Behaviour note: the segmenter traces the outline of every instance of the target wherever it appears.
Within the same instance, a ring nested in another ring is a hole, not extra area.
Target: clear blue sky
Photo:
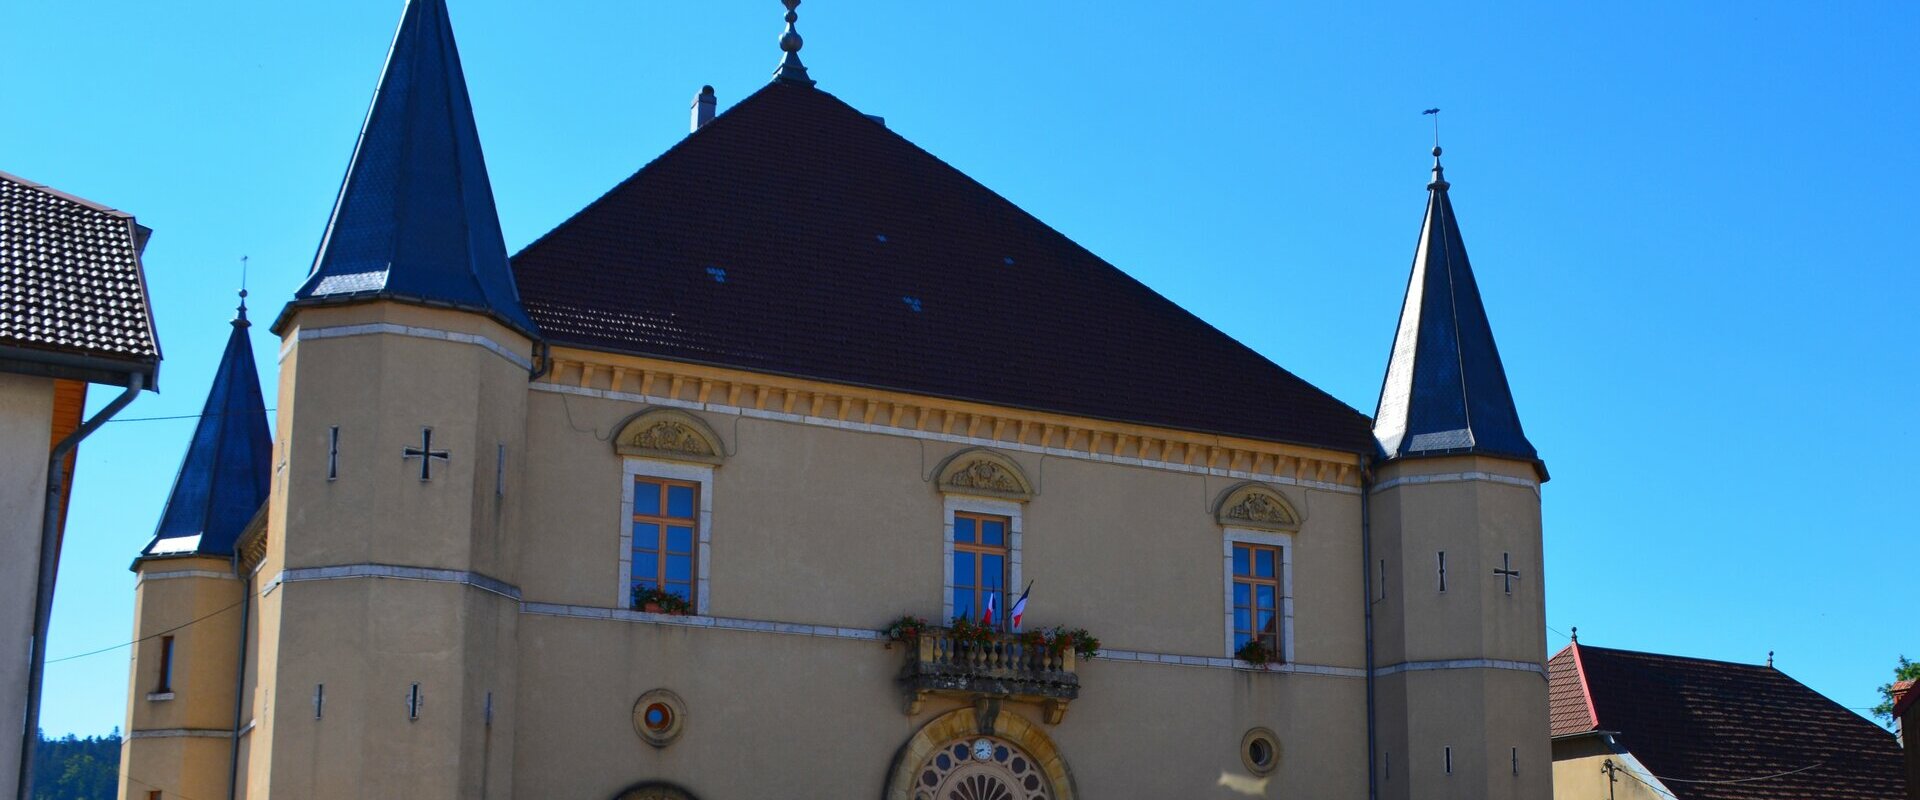
[[[1784,671],[1850,707],[1871,706],[1898,653],[1919,656],[1911,456],[1920,368],[1913,331],[1920,188],[1919,5],[1743,3],[1412,4],[901,2],[813,0],[800,8],[805,60],[821,84],[1272,359],[1371,414],[1422,213],[1431,131],[1420,109],[1442,107],[1448,178],[1524,422],[1555,478],[1544,488],[1551,648],[1576,624],[1587,643],[1759,663],[1774,649]],[[130,212],[156,231],[145,257],[165,353],[161,394],[142,397],[123,417],[197,414],[222,345],[241,254],[252,256],[255,319],[270,320],[308,268],[402,3],[108,2],[0,5],[7,46],[0,168]],[[775,1],[524,3],[453,0],[453,15],[509,247],[517,250],[684,136],[690,97],[710,82],[726,107],[764,83],[776,62],[781,10]],[[54,658],[126,641],[131,630],[131,559],[152,531],[193,421],[116,421],[83,446],[50,649]],[[92,734],[124,723],[126,649],[51,665],[44,727]],[[271,405],[277,342],[260,326],[254,339]]]

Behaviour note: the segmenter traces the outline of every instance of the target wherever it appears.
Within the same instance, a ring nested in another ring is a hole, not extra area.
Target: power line
[[[198,414],[128,418],[115,418],[108,420],[109,423],[122,422],[135,422],[192,419],[207,417],[227,416],[226,412],[214,414]],[[264,412],[275,412],[277,408],[265,408]],[[238,412],[243,414],[251,412]]]
[[[245,602],[244,598],[227,606],[185,623],[132,641],[69,656],[47,660],[45,664],[52,664],[95,655],[130,646],[180,630],[203,621],[237,607]]]

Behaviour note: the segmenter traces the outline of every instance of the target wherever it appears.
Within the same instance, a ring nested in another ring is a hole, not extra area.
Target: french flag
[[[1011,626],[1015,630],[1019,629],[1027,604],[1032,582],[1026,588],[1009,610],[1009,618]]]
[[[997,608],[997,593],[989,590],[986,594],[981,621],[983,625],[992,625],[994,621]]]

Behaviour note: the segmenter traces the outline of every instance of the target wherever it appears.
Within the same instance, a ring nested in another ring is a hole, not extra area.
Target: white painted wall
[[[18,779],[20,728],[24,713],[39,545],[54,398],[53,379],[0,373],[0,555],[0,625],[0,721],[0,792],[11,792]]]

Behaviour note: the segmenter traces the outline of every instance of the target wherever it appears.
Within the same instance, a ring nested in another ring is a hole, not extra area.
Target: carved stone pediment
[[[958,452],[944,461],[938,472],[938,487],[944,492],[1007,498],[1023,501],[1031,499],[1034,494],[1033,486],[1016,463],[1008,457],[984,448],[975,448]]]
[[[1228,489],[1216,507],[1216,517],[1219,524],[1234,527],[1289,531],[1299,530],[1301,517],[1278,490],[1262,484],[1247,482]]]
[[[724,459],[725,451],[718,437],[708,425],[693,415],[670,409],[652,409],[630,418],[620,429],[614,440],[616,451],[623,456],[634,456],[718,464]]]

